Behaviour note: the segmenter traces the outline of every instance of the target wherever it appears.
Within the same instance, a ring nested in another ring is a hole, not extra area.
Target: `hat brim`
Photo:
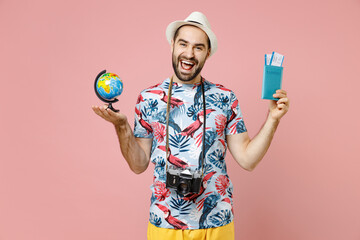
[[[216,52],[217,48],[217,39],[215,35],[210,28],[205,27],[201,24],[196,23],[192,22],[184,21],[175,21],[171,23],[170,23],[167,28],[166,31],[166,37],[170,45],[173,39],[174,35],[178,28],[185,25],[191,25],[199,28],[204,31],[207,35],[210,41],[211,45],[211,49],[210,56],[214,54]]]

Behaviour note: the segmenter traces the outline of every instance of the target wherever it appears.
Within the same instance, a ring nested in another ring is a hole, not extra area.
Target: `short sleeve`
[[[234,93],[231,90],[230,97],[230,102],[228,111],[227,122],[226,131],[225,129],[226,135],[228,135],[242,133],[247,131],[247,130],[244,123],[242,113],[239,104],[239,102]]]
[[[146,110],[146,101],[143,97],[142,93],[140,93],[135,108],[134,136],[140,138],[152,138],[153,136],[152,132],[153,132],[152,126],[150,124],[148,118],[151,116],[148,116],[148,112]]]

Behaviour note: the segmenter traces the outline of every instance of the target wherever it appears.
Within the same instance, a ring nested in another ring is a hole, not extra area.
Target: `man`
[[[207,81],[201,75],[201,71],[206,61],[217,50],[217,41],[208,21],[203,13],[193,12],[183,21],[177,21],[169,24],[166,32],[167,38],[171,46],[174,75],[159,84],[144,90],[140,93],[135,109],[135,125],[133,133],[125,114],[113,112],[105,107],[93,107],[94,112],[115,126],[122,153],[132,171],[139,174],[146,170],[151,159],[155,165],[148,230],[148,239],[220,239],[225,240],[234,238],[232,199],[233,186],[227,174],[225,160],[226,151],[228,147],[234,159],[246,170],[252,171],[267,152],[280,120],[288,110],[289,102],[285,90],[278,90],[274,96],[279,101],[270,101],[268,117],[260,131],[253,139],[249,138],[235,94],[224,86]],[[172,174],[180,173],[200,179],[199,189],[192,191],[193,184],[172,186],[168,178],[172,176],[169,169],[173,169]]]

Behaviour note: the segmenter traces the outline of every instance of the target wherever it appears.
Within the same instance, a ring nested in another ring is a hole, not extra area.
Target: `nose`
[[[188,45],[184,52],[184,55],[189,59],[194,57],[194,52],[193,47],[189,45],[189,47]]]

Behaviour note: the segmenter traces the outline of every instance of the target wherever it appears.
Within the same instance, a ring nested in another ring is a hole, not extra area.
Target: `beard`
[[[172,55],[172,64],[175,74],[179,80],[184,81],[182,82],[187,82],[191,81],[199,75],[205,63],[205,61],[199,63],[199,62],[197,59],[193,58],[188,59],[180,56],[180,54],[177,58],[173,53]],[[195,70],[192,74],[182,74],[179,69],[180,67],[181,69],[180,57],[182,60],[186,60],[195,62],[195,65],[192,67],[196,69]]]

